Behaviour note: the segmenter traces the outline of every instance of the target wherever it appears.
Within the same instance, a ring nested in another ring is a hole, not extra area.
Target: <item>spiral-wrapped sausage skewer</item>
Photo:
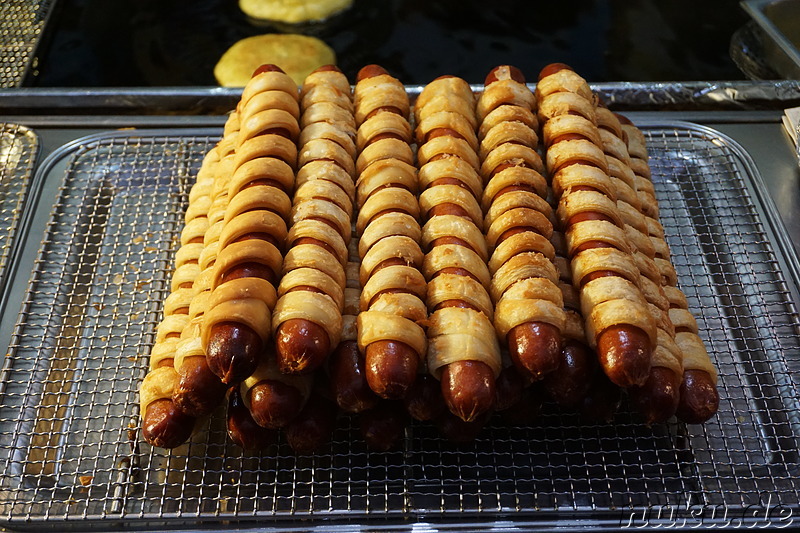
[[[152,445],[167,448],[173,448],[188,440],[195,426],[196,416],[185,412],[172,397],[179,387],[180,377],[175,368],[175,360],[180,338],[190,322],[190,305],[197,291],[195,282],[200,272],[199,259],[203,246],[203,239],[209,225],[208,215],[215,178],[215,172],[220,160],[219,143],[206,154],[189,195],[189,204],[184,218],[185,224],[181,233],[181,245],[174,259],[175,268],[171,277],[170,292],[164,303],[164,315],[156,330],[156,339],[150,355],[148,373],[141,384],[140,393],[140,404],[143,437]]]
[[[428,316],[425,305],[426,283],[421,271],[423,256],[420,246],[421,232],[419,223],[418,182],[411,145],[411,130],[408,120],[410,105],[404,86],[378,65],[368,65],[359,72],[354,94],[358,127],[357,198],[359,209],[356,225],[359,241],[361,295],[358,319],[358,344],[365,355],[366,377],[370,388],[381,398],[402,399],[415,381],[420,364],[424,361],[427,345],[425,331],[422,326]]]
[[[488,268],[489,250],[483,232],[483,214],[480,204],[483,192],[476,132],[475,96],[467,83],[458,77],[443,76],[428,84],[417,98],[416,106],[419,177],[424,190],[420,196],[420,206],[426,223],[423,228],[422,243],[426,252],[423,268],[427,280],[428,332],[428,369],[441,383],[441,393],[449,410],[464,421],[475,421],[491,411],[496,401],[495,381],[502,368],[499,345],[492,322],[495,310],[488,292],[493,282]]]
[[[214,269],[211,300],[203,319],[202,338],[209,366],[226,384],[240,383],[252,375],[263,358],[270,339],[272,310],[277,300],[276,286],[282,269],[284,244],[291,204],[290,195],[294,185],[297,151],[295,141],[299,133],[299,124],[291,111],[295,108],[288,100],[298,98],[297,85],[276,66],[265,66],[258,69],[243,91],[241,125],[236,150],[235,163],[228,190],[229,199]],[[256,98],[264,102],[248,112],[248,108]]]
[[[590,348],[586,339],[579,292],[572,282],[572,275],[568,257],[566,238],[561,231],[554,231],[552,242],[556,252],[556,265],[560,274],[559,287],[563,294],[566,318],[565,327],[562,333],[563,342],[561,360],[558,368],[543,378],[543,385],[550,398],[562,407],[581,411],[587,420],[609,422],[618,409],[622,399],[622,390],[608,379],[598,362],[596,353]]]
[[[291,161],[291,147],[286,146],[285,139],[295,142],[299,135],[300,108],[296,88],[286,82],[285,75],[267,66],[251,81],[259,91],[250,91],[250,96],[242,101],[242,121],[244,134],[250,137],[239,142],[242,151],[250,150],[255,157],[249,160],[236,159],[241,166],[233,173],[229,188],[230,200],[225,213],[224,226],[220,236],[232,231],[230,226],[242,223],[240,231],[255,230],[249,235],[250,239],[264,238],[267,243],[251,243],[274,255],[273,243],[280,252],[285,248],[286,222],[291,211],[289,195],[292,191],[294,177],[287,165],[287,161],[281,162],[272,156],[278,154]],[[275,346],[270,342],[264,342],[252,372],[240,382],[238,392],[230,394],[230,401],[247,409],[254,422],[265,428],[283,428],[298,415],[311,394],[312,376],[287,376],[280,372],[275,355]],[[261,278],[247,281],[236,280],[244,291],[241,295],[247,297],[257,293],[248,292],[247,284],[255,283],[268,305],[277,307],[271,280],[268,288]],[[271,279],[277,279],[274,268],[284,269],[274,258],[271,270],[265,272],[262,268],[251,273],[263,273]],[[248,420],[243,415],[236,418],[229,418],[230,423]],[[280,175],[280,179],[273,179],[273,174]],[[259,323],[262,329],[270,324]],[[281,294],[279,286],[276,296]]]
[[[588,343],[597,349],[599,361],[610,380],[623,388],[643,384],[649,375],[652,351],[657,344],[656,327],[640,286],[640,276],[616,201],[617,195],[602,146],[593,104],[594,96],[585,81],[565,65],[555,64],[543,69],[536,89],[539,100],[539,116],[543,123],[543,134],[547,150],[547,165],[554,194],[559,200],[557,215],[564,228],[575,286],[579,289]]]
[[[325,66],[314,71],[305,80],[301,90],[302,128],[299,139],[298,173],[291,214],[291,227],[287,240],[287,255],[278,292],[279,298],[273,316],[278,366],[282,372],[294,374],[307,373],[319,368],[338,345],[342,329],[347,249],[351,236],[351,221],[353,209],[356,146],[354,111],[348,79],[335,67]]]
[[[519,369],[537,380],[558,367],[561,349],[561,332],[565,324],[562,294],[558,287],[558,273],[553,263],[555,252],[550,240],[553,232],[553,212],[547,201],[547,183],[542,174],[544,166],[537,152],[538,142],[534,95],[526,85],[523,74],[515,67],[501,66],[492,70],[486,78],[484,90],[478,101],[477,111],[481,124],[480,139],[481,173],[486,186],[483,198],[485,232],[491,255],[489,265],[492,276],[491,294],[495,305],[494,324],[501,342],[507,343],[512,360]],[[526,121],[517,119],[523,115],[531,117]]]
[[[550,397],[561,407],[572,409],[577,407],[585,398],[596,370],[599,371],[596,355],[586,342],[578,292],[572,284],[572,277],[569,262],[567,258],[567,247],[564,234],[556,229],[551,238],[555,253],[554,263],[559,275],[558,286],[562,294],[565,318],[565,323],[562,333],[562,345],[557,368],[543,377],[543,387]]]
[[[201,330],[204,314],[208,308],[211,292],[211,281],[225,212],[228,202],[227,190],[235,159],[234,153],[240,125],[239,118],[239,110],[234,110],[226,122],[222,139],[218,145],[220,161],[215,167],[213,187],[208,198],[207,226],[197,260],[200,271],[194,282],[192,299],[189,308],[189,321],[182,333],[176,349],[175,366],[180,378],[178,385],[173,392],[173,400],[183,412],[199,417],[207,415],[219,405],[227,387],[209,367],[205,352],[201,340]]]
[[[638,191],[639,187],[634,174],[630,167],[631,161],[620,122],[611,111],[602,106],[596,108],[596,113],[601,142],[609,167],[609,172],[617,194],[617,204],[640,274],[639,283],[657,328],[657,343],[654,347],[649,375],[643,385],[632,387],[629,392],[634,404],[648,423],[662,422],[674,415],[678,402],[678,393],[682,375],[682,353],[675,341],[675,329],[667,312],[669,305],[661,285],[661,274],[655,260],[656,254],[654,243],[648,233],[648,217],[644,213],[643,203]]]
[[[676,410],[678,417],[687,423],[703,423],[717,412],[719,401],[717,386],[717,370],[709,357],[704,344],[698,333],[698,325],[688,308],[686,296],[677,286],[677,276],[670,260],[669,248],[665,240],[663,228],[658,220],[658,207],[650,174],[646,143],[643,133],[625,117],[617,115],[630,156],[630,166],[635,176],[637,191],[642,204],[642,212],[646,218],[647,230],[655,249],[654,256],[667,305],[667,313],[674,327],[674,340],[682,355],[682,372]],[[676,369],[675,374],[680,374]]]

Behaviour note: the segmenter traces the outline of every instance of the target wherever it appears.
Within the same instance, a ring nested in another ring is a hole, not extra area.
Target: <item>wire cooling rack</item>
[[[646,127],[654,179],[673,260],[711,356],[720,369],[720,413],[704,425],[665,424],[646,427],[625,405],[612,424],[595,424],[547,405],[535,425],[519,428],[492,421],[472,444],[457,446],[442,440],[434,428],[420,423],[409,428],[399,450],[383,453],[368,452],[358,435],[357,423],[346,416],[340,419],[330,446],[314,456],[294,456],[283,440],[257,455],[245,454],[226,438],[222,412],[215,413],[188,444],[171,452],[153,448],[139,439],[137,396],[169,278],[189,188],[203,156],[217,138],[203,132],[120,132],[87,139],[56,155],[67,170],[44,178],[63,180],[6,357],[0,407],[0,523],[16,528],[84,529],[241,527],[327,528],[331,526],[412,529],[412,525],[466,531],[469,524],[490,523],[500,529],[518,524],[589,526],[746,523],[775,524],[800,509],[798,470],[800,340],[794,278],[786,274],[746,156],[737,146],[710,129],[678,123]]]
[[[10,123],[0,123],[0,286],[6,278],[6,268],[13,242],[22,214],[23,203],[30,185],[39,143],[38,136],[31,130],[21,125]]]
[[[4,0],[0,5],[0,87],[7,88],[20,86],[28,70],[34,61],[34,54],[47,18],[56,0]]]

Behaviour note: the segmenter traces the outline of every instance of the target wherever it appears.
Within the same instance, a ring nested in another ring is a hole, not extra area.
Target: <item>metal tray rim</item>
[[[792,62],[796,67],[800,68],[800,53],[797,49],[764,13],[764,7],[776,1],[774,0],[743,0],[739,3],[743,8],[759,26],[780,48]]]

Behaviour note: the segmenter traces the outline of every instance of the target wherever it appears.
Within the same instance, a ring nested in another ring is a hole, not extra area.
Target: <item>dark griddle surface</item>
[[[40,54],[38,75],[29,76],[26,85],[53,87],[92,87],[216,85],[212,69],[223,52],[238,39],[261,33],[296,31],[321,38],[336,50],[341,67],[352,80],[360,67],[373,62],[381,64],[407,84],[423,84],[444,73],[461,76],[472,83],[480,83],[489,69],[502,62],[520,66],[530,79],[548,62],[568,62],[590,81],[671,81],[744,79],[728,55],[730,37],[747,19],[735,0],[688,1],[626,0],[537,2],[501,0],[356,0],[353,9],[324,23],[291,28],[255,24],[243,15],[236,0],[136,0],[60,0]]]

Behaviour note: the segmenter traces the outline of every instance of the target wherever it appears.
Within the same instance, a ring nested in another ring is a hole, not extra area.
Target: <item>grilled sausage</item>
[[[466,81],[452,76],[441,76],[425,87],[416,102],[419,177],[424,190],[420,196],[420,204],[425,220],[422,241],[426,253],[423,268],[427,280],[428,330],[428,369],[441,383],[442,395],[449,410],[466,422],[475,422],[492,410],[496,401],[495,380],[501,369],[500,348],[491,322],[494,310],[488,291],[492,280],[487,266],[488,248],[483,232],[483,215],[480,205],[483,189],[477,148],[475,98]]]
[[[292,269],[284,267],[282,280],[278,290],[279,298],[273,317],[278,367],[285,373],[309,373],[320,367],[338,344],[342,328],[342,311],[344,303],[344,271],[347,246],[350,240],[356,153],[354,111],[349,82],[340,70],[332,66],[324,66],[311,73],[305,80],[301,89],[301,130],[299,140],[298,174],[291,215],[290,245],[304,245],[290,251]],[[316,263],[314,257],[332,252],[337,260]]]
[[[644,417],[647,423],[663,422],[673,416],[677,407],[679,387],[682,374],[682,353],[675,341],[675,329],[667,312],[669,305],[661,285],[662,277],[656,261],[656,237],[648,233],[648,225],[656,223],[647,213],[655,212],[644,206],[656,202],[655,197],[645,195],[631,167],[632,161],[624,140],[624,133],[618,118],[605,107],[598,105],[595,110],[600,141],[608,164],[609,176],[617,197],[616,205],[639,273],[638,283],[656,327],[656,343],[653,350],[649,375],[643,384],[631,387],[629,391],[634,405]]]
[[[565,65],[552,65],[542,69],[536,91],[539,101],[539,115],[547,148],[547,166],[552,179],[553,192],[559,200],[558,217],[564,226],[573,273],[573,282],[580,290],[583,314],[586,321],[587,341],[596,348],[602,368],[613,382],[624,387],[643,384],[649,373],[653,349],[656,344],[656,327],[645,299],[637,285],[640,276],[616,203],[616,191],[609,175],[609,166],[602,148],[594,110],[594,96],[585,81]]]
[[[228,391],[228,402],[226,414],[226,426],[229,437],[235,444],[248,451],[256,451],[263,450],[272,445],[277,443],[277,431],[262,426],[256,423],[244,402],[238,386],[233,386]]]
[[[658,207],[652,183],[644,134],[624,116],[616,114],[630,157],[630,167],[633,172],[638,194],[646,220],[647,230],[654,248],[654,258],[667,305],[668,320],[674,327],[674,342],[681,355],[681,368],[672,368],[672,375],[653,381],[650,394],[651,398],[661,398],[660,404],[666,404],[665,397],[670,399],[669,408],[687,423],[700,423],[707,420],[716,413],[719,403],[719,395],[716,384],[717,370],[709,357],[699,333],[697,322],[688,309],[688,302],[682,291],[677,288],[677,276],[670,260],[669,248],[664,238],[663,229],[658,221]],[[667,407],[656,408],[652,410],[658,412],[663,420],[667,412]],[[680,386],[676,392],[676,382],[680,382]]]
[[[547,184],[543,176],[544,166],[537,152],[538,143],[535,96],[526,85],[524,75],[515,67],[505,65],[494,68],[487,76],[477,106],[478,117],[481,121],[480,148],[482,178],[487,184],[483,199],[485,232],[492,255],[489,263],[492,274],[492,296],[495,303],[494,326],[507,344],[513,362],[523,372],[538,380],[559,366],[561,348],[561,333],[565,320],[562,297],[557,285],[557,273],[553,264],[554,250],[549,241],[553,232],[553,212],[547,201]],[[528,113],[532,117],[526,124],[518,119]],[[508,108],[520,108],[512,112]]]
[[[276,284],[280,278],[290,205],[289,193],[293,190],[297,160],[296,139],[299,133],[299,126],[288,102],[298,100],[297,85],[276,66],[266,66],[258,71],[244,89],[240,103],[242,108],[240,132],[237,141],[233,170],[228,190],[229,196],[216,259],[210,304],[203,321],[202,339],[210,369],[226,384],[240,383],[253,373],[266,353],[271,337],[270,317],[277,300]],[[255,98],[263,98],[256,107],[252,104]]]
[[[175,266],[170,285],[171,292],[164,302],[164,317],[157,327],[156,338],[149,360],[150,370],[141,384],[140,393],[143,438],[154,446],[173,448],[190,438],[197,417],[204,413],[205,409],[196,408],[197,402],[184,402],[183,397],[194,398],[191,394],[184,394],[184,383],[190,381],[189,391],[202,386],[208,387],[209,397],[208,403],[218,402],[219,398],[215,393],[216,380],[204,379],[202,372],[189,371],[192,366],[179,350],[183,338],[192,331],[191,305],[200,288],[196,281],[200,274],[199,259],[203,249],[203,240],[209,225],[209,212],[216,171],[224,148],[220,142],[206,154],[190,192],[184,227],[181,233],[181,246],[175,257]],[[237,119],[234,115],[226,125],[227,140],[235,135]]]
[[[417,200],[418,184],[411,144],[408,97],[402,84],[378,65],[369,65],[360,70],[354,93],[359,155],[356,164],[358,173],[357,198],[359,209],[356,227],[359,234],[360,280],[362,285],[361,310],[358,316],[358,344],[365,357],[367,383],[375,393],[382,398],[402,399],[415,380],[427,347],[424,329],[419,324],[425,320],[425,281],[420,271],[423,256],[420,246],[419,208]]]

